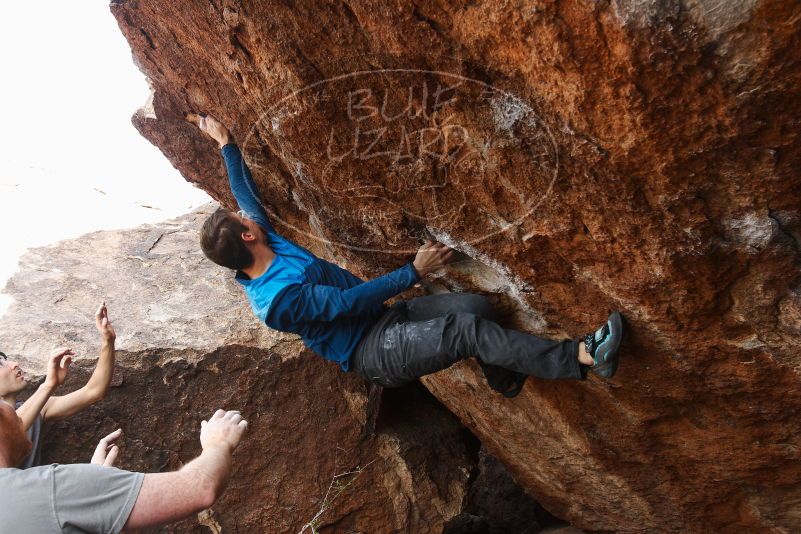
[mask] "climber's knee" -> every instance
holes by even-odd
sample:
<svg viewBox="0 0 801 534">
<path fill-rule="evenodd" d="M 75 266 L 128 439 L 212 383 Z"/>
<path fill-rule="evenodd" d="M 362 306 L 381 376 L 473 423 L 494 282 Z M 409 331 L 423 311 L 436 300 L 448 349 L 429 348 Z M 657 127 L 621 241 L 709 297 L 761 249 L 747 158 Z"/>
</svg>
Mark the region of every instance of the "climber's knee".
<svg viewBox="0 0 801 534">
<path fill-rule="evenodd" d="M 451 311 L 444 316 L 445 326 L 443 330 L 443 344 L 447 349 L 457 359 L 463 359 L 472 356 L 478 355 L 478 329 L 479 323 L 483 320 L 479 315 L 472 313 L 460 311 Z"/>
</svg>

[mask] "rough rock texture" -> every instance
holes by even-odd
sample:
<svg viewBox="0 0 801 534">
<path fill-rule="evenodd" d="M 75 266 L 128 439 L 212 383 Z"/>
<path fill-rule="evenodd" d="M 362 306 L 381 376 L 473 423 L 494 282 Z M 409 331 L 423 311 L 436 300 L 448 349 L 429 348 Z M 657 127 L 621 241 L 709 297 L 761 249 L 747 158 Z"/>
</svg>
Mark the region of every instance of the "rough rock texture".
<svg viewBox="0 0 801 534">
<path fill-rule="evenodd" d="M 199 453 L 199 422 L 218 408 L 240 409 L 250 423 L 249 434 L 237 452 L 230 488 L 211 510 L 167 530 L 178 532 L 257 532 L 298 533 L 310 522 L 320 532 L 441 532 L 444 524 L 459 514 L 478 460 L 476 439 L 421 386 L 421 393 L 398 391 L 392 403 L 380 403 L 380 390 L 371 396 L 363 381 L 305 350 L 296 337 L 271 332 L 258 324 L 229 274 L 204 259 L 197 249 L 197 227 L 209 209 L 179 219 L 128 231 L 101 232 L 29 252 L 5 290 L 17 300 L 0 322 L 0 346 L 11 358 L 19 358 L 30 377 L 43 373 L 44 358 L 54 346 L 73 346 L 80 356 L 62 393 L 84 384 L 93 367 L 98 341 L 92 318 L 97 303 L 106 298 L 118 335 L 118 362 L 112 387 L 106 399 L 77 416 L 51 426 L 44 439 L 44 462 L 87 462 L 101 436 L 120 426 L 125 431 L 120 467 L 151 472 L 176 469 Z"/>
<path fill-rule="evenodd" d="M 425 230 L 470 256 L 439 280 L 445 287 L 504 293 L 519 307 L 522 327 L 547 335 L 579 335 L 600 322 L 611 307 L 623 309 L 631 329 L 619 375 L 611 382 L 563 383 L 531 381 L 518 399 L 500 400 L 485 387 L 471 362 L 424 380 L 426 384 L 549 510 L 582 528 L 622 531 L 798 531 L 801 527 L 801 383 L 797 336 L 801 335 L 799 125 L 801 121 L 801 3 L 785 0 L 670 0 L 352 1 L 174 2 L 119 0 L 110 5 L 139 65 L 151 81 L 155 97 L 133 122 L 190 180 L 233 207 L 215 148 L 182 120 L 186 111 L 210 112 L 231 126 L 256 174 L 265 202 L 283 233 L 368 277 L 400 264 Z"/>
</svg>

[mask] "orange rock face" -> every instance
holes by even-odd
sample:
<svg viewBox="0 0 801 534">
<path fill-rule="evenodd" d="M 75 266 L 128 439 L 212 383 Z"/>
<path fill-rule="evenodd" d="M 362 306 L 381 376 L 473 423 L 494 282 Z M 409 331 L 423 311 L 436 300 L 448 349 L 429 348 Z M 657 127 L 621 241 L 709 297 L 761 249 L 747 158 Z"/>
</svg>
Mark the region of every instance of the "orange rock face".
<svg viewBox="0 0 801 534">
<path fill-rule="evenodd" d="M 217 151 L 182 118 L 189 111 L 211 113 L 229 125 L 243 148 L 279 230 L 323 256 L 371 277 L 405 260 L 421 236 L 429 234 L 460 249 L 465 257 L 435 282 L 445 288 L 502 294 L 516 310 L 520 328 L 551 336 L 584 334 L 616 307 L 626 314 L 630 330 L 619 375 L 609 382 L 561 383 L 531 380 L 519 398 L 502 401 L 485 387 L 474 365 L 466 363 L 423 381 L 540 502 L 578 527 L 618 532 L 801 529 L 801 448 L 798 338 L 801 334 L 799 125 L 801 120 L 801 3 L 786 1 L 630 1 L 399 2 L 395 1 L 214 3 L 114 1 L 111 8 L 154 90 L 153 102 L 134 117 L 134 123 L 190 180 L 233 208 Z"/>
</svg>

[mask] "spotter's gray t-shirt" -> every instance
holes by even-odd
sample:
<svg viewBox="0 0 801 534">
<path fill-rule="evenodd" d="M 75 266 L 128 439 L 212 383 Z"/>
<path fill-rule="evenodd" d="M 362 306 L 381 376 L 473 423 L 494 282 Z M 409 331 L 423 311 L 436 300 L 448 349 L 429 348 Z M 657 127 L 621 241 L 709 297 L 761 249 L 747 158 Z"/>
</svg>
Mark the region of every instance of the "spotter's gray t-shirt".
<svg viewBox="0 0 801 534">
<path fill-rule="evenodd" d="M 8 468 L 0 469 L 0 534 L 46 534 L 53 533 L 84 534 L 88 533 L 107 534 L 118 534 L 125 525 L 138 496 L 145 474 L 125 471 L 115 468 L 89 464 L 77 464 L 65 465 L 53 464 L 23 470 Z"/>
<path fill-rule="evenodd" d="M 20 469 L 25 469 L 41 464 L 41 455 L 40 442 L 42 423 L 43 419 L 40 412 L 36 417 L 31 427 L 27 431 L 27 436 L 31 441 L 33 446 L 30 453 L 19 466 Z M 23 403 L 17 401 L 15 409 L 18 409 Z M 4 531 L 0 530 L 0 534 Z"/>
</svg>

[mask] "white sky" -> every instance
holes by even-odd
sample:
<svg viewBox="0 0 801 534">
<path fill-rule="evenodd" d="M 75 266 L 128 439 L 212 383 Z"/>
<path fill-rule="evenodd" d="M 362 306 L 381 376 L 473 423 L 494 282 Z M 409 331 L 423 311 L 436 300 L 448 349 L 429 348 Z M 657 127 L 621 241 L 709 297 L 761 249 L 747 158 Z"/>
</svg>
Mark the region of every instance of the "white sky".
<svg viewBox="0 0 801 534">
<path fill-rule="evenodd" d="M 207 194 L 187 183 L 160 152 L 136 132 L 130 121 L 131 114 L 146 101 L 149 91 L 144 77 L 133 63 L 130 50 L 109 10 L 107 0 L 83 0 L 76 2 L 48 0 L 36 2 L 6 2 L 0 20 L 0 160 L 0 289 L 16 269 L 19 257 L 26 248 L 44 245 L 96 230 L 131 227 L 180 215 L 210 200 Z M 0 316 L 5 312 L 11 298 L 0 294 Z"/>
</svg>

